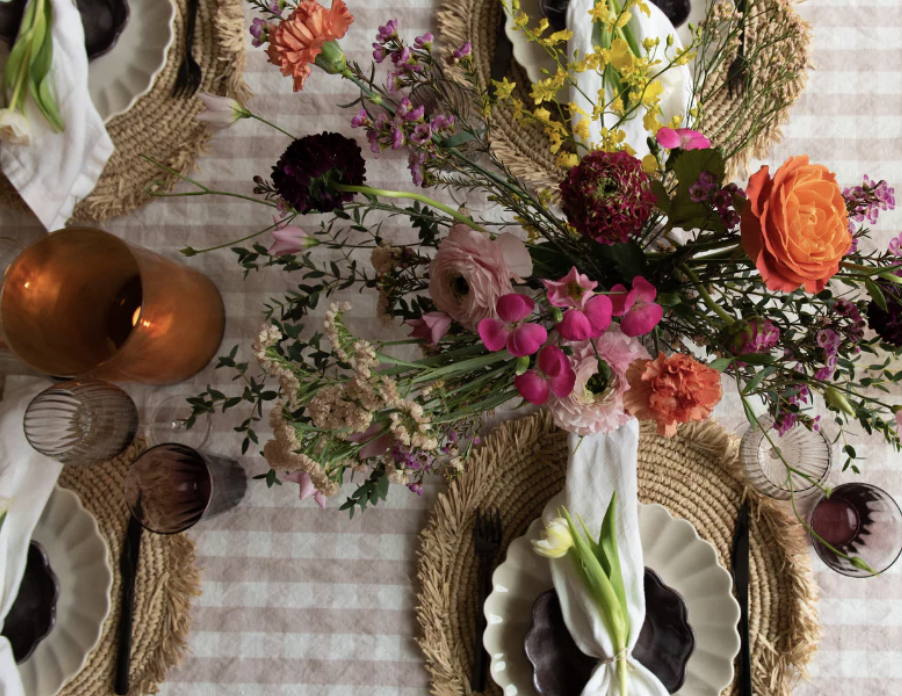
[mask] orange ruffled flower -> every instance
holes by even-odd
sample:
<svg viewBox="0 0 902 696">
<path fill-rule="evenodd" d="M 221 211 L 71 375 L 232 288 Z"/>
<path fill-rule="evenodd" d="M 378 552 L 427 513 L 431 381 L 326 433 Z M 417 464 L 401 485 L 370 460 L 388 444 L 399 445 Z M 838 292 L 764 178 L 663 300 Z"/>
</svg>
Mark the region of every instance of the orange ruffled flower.
<svg viewBox="0 0 902 696">
<path fill-rule="evenodd" d="M 767 287 L 775 291 L 791 292 L 803 285 L 807 293 L 818 293 L 824 289 L 828 280 L 839 271 L 839 264 L 851 246 L 852 240 L 849 230 L 846 205 L 834 174 L 822 165 L 809 163 L 808 155 L 788 158 L 771 179 L 767 165 L 753 175 L 746 190 L 748 199 L 741 216 L 741 231 L 743 248 L 756 265 Z"/>
<path fill-rule="evenodd" d="M 654 420 L 657 424 L 657 433 L 670 438 L 677 433 L 677 424 L 705 420 L 722 398 L 721 376 L 719 372 L 683 354 L 675 354 L 669 357 L 661 353 L 653 360 L 637 360 L 632 363 L 626 374 L 630 387 L 623 396 L 624 406 L 629 413 L 641 420 Z"/>
<path fill-rule="evenodd" d="M 280 67 L 283 75 L 294 77 L 294 92 L 301 91 L 311 70 L 310 66 L 321 52 L 324 44 L 343 37 L 354 19 L 343 0 L 333 0 L 331 9 L 327 10 L 314 0 L 301 0 L 296 9 L 271 32 L 267 52 L 270 63 Z"/>
</svg>

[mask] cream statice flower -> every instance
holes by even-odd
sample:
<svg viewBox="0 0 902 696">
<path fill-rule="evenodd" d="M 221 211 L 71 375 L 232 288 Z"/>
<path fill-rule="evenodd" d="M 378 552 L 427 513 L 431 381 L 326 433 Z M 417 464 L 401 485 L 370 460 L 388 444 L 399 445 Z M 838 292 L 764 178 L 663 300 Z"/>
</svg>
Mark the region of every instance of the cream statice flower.
<svg viewBox="0 0 902 696">
<path fill-rule="evenodd" d="M 282 391 L 287 397 L 293 410 L 300 406 L 299 398 L 301 383 L 294 365 L 280 356 L 273 349 L 283 338 L 281 331 L 275 325 L 264 325 L 253 344 L 252 348 L 254 355 L 265 372 L 269 375 L 279 380 Z"/>
<path fill-rule="evenodd" d="M 332 385 L 319 390 L 315 397 L 307 404 L 306 409 L 307 414 L 318 428 L 325 431 L 330 431 L 334 437 L 345 441 L 351 433 L 360 433 L 365 432 L 372 422 L 373 412 L 359 405 L 347 395 L 346 391 L 341 385 Z"/>
<path fill-rule="evenodd" d="M 371 254 L 371 263 L 378 274 L 390 273 L 396 265 L 396 260 L 401 253 L 401 249 L 393 246 L 383 240 L 373 250 Z"/>
<path fill-rule="evenodd" d="M 432 451 L 438 447 L 438 441 L 431 433 L 431 424 L 421 405 L 409 399 L 398 399 L 392 404 L 397 410 L 390 415 L 390 430 L 399 442 L 405 446 L 428 451 Z"/>
<path fill-rule="evenodd" d="M 322 492 L 329 497 L 334 496 L 339 490 L 338 484 L 330 478 L 321 464 L 311 457 L 300 451 L 302 444 L 298 439 L 296 430 L 291 422 L 285 419 L 284 413 L 285 403 L 280 401 L 275 406 L 270 414 L 269 420 L 275 439 L 268 441 L 264 446 L 263 455 L 272 469 L 282 471 L 301 471 L 307 473 L 316 489 Z"/>
<path fill-rule="evenodd" d="M 623 394 L 630 388 L 625 374 L 633 360 L 650 358 L 647 351 L 636 339 L 624 335 L 615 323 L 592 344 L 589 340 L 573 344 L 573 353 L 569 360 L 576 375 L 576 382 L 570 395 L 564 398 L 552 398 L 549 404 L 555 424 L 566 431 L 581 435 L 611 432 L 632 419 L 626 412 L 623 401 Z"/>
<path fill-rule="evenodd" d="M 347 332 L 343 324 L 343 314 L 351 309 L 350 303 L 346 302 L 339 303 L 331 303 L 324 320 L 324 328 L 325 336 L 329 341 L 333 351 L 339 359 L 346 362 L 350 359 L 345 350 L 341 335 Z"/>
<path fill-rule="evenodd" d="M 568 524 L 563 518 L 555 518 L 546 524 L 543 539 L 531 541 L 535 553 L 543 557 L 555 559 L 565 556 L 574 543 Z"/>
</svg>

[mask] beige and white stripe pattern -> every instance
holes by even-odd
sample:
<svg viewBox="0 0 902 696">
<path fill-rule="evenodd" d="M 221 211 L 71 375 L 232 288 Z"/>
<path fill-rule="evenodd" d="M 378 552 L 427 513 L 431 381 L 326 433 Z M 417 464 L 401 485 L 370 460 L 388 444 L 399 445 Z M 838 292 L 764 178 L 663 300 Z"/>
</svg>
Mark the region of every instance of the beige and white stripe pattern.
<svg viewBox="0 0 902 696">
<path fill-rule="evenodd" d="M 333 500 L 323 513 L 311 501 L 299 502 L 292 484 L 272 491 L 255 482 L 241 507 L 195 532 L 205 591 L 196 603 L 190 655 L 171 675 L 161 692 L 166 696 L 348 696 L 425 696 L 429 685 L 416 644 L 413 583 L 417 537 L 439 488 L 431 484 L 420 499 L 403 489 L 393 491 L 386 504 L 350 521 Z M 862 174 L 886 179 L 902 194 L 902 8 L 898 0 L 812 0 L 798 9 L 814 28 L 814 60 L 817 70 L 769 162 L 779 165 L 788 155 L 805 153 L 836 170 L 843 185 L 859 183 Z M 834 574 L 815 561 L 823 597 L 819 606 L 825 634 L 810 684 L 799 685 L 799 695 L 854 693 L 888 696 L 902 692 L 902 563 L 877 580 L 849 580 Z M 227 199 L 196 198 L 156 201 L 129 218 L 113 221 L 106 228 L 130 241 L 175 257 L 184 245 L 200 249 L 248 234 L 269 224 L 266 210 Z M 351 136 L 350 114 L 335 107 L 354 93 L 338 79 L 314 70 L 302 95 L 292 95 L 290 80 L 281 77 L 258 49 L 249 48 L 247 80 L 255 95 L 251 107 L 297 135 L 335 129 Z M 197 176 L 208 185 L 249 194 L 254 174 L 266 175 L 288 140 L 256 123 L 244 122 L 215 136 Z M 278 271 L 249 276 L 245 282 L 231 252 L 223 250 L 187 260 L 217 281 L 229 311 L 224 348 L 240 343 L 246 358 L 259 325 L 261 304 L 289 283 Z M 410 38 L 434 26 L 435 0 L 354 0 L 348 3 L 356 19 L 343 43 L 352 59 L 368 62 L 375 27 L 392 17 L 399 19 L 404 35 Z M 902 497 L 900 456 L 878 441 L 862 436 L 857 449 L 867 455 L 864 478 Z M 234 388 L 227 373 L 208 368 L 189 384 L 163 390 L 129 387 L 146 416 L 168 394 L 198 391 L 209 383 L 225 391 Z M 368 159 L 369 180 L 374 186 L 409 187 L 405 158 L 387 153 L 378 160 Z M 239 456 L 241 439 L 230 430 L 245 416 L 239 413 L 215 420 L 209 450 Z M 374 301 L 351 293 L 353 327 L 363 334 L 384 333 L 373 316 Z M 2 211 L 3 228 L 25 239 L 38 233 L 29 217 Z M 901 228 L 902 212 L 881 217 L 876 238 L 882 246 Z M 721 418 L 730 427 L 743 423 L 738 401 L 727 398 Z M 265 463 L 252 453 L 240 459 L 252 475 L 265 470 Z M 398 240 L 411 233 L 398 220 L 383 233 Z M 4 358 L 0 367 L 6 373 L 24 371 L 16 362 Z"/>
</svg>

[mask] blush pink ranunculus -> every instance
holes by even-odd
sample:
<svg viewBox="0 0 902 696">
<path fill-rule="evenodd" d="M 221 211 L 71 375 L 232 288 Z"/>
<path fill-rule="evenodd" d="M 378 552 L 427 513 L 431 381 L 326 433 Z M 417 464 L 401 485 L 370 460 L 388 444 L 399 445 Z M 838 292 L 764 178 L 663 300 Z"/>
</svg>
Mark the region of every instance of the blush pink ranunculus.
<svg viewBox="0 0 902 696">
<path fill-rule="evenodd" d="M 583 341 L 600 336 L 610 326 L 612 318 L 612 303 L 608 296 L 602 295 L 595 295 L 587 301 L 582 309 L 572 308 L 565 312 L 562 321 L 556 327 L 561 336 L 570 341 Z"/>
<path fill-rule="evenodd" d="M 567 275 L 557 281 L 541 280 L 547 291 L 549 301 L 554 307 L 584 309 L 587 301 L 593 296 L 598 283 L 589 279 L 586 275 L 579 273 L 575 265 Z"/>
<path fill-rule="evenodd" d="M 423 339 L 429 341 L 430 345 L 436 346 L 448 331 L 452 320 L 449 316 L 442 312 L 430 312 L 417 319 L 406 320 L 405 323 L 413 329 L 408 337 Z"/>
<path fill-rule="evenodd" d="M 656 137 L 658 144 L 662 147 L 669 150 L 678 149 L 686 150 L 707 149 L 711 148 L 711 143 L 709 139 L 699 132 L 688 128 L 670 129 L 672 128 L 662 127 L 657 132 Z"/>
<path fill-rule="evenodd" d="M 547 338 L 547 330 L 540 325 L 523 321 L 532 314 L 535 304 L 531 297 L 521 294 L 507 294 L 498 299 L 496 309 L 498 318 L 489 317 L 481 320 L 478 326 L 478 332 L 489 351 L 499 351 L 506 348 L 513 357 L 520 357 L 531 355 L 539 349 Z"/>
<path fill-rule="evenodd" d="M 299 484 L 299 496 L 301 501 L 312 496 L 321 509 L 325 509 L 325 497 L 324 493 L 316 489 L 308 473 L 303 471 L 295 471 L 284 476 L 285 480 Z"/>
<path fill-rule="evenodd" d="M 615 285 L 612 289 L 611 299 L 613 306 L 613 315 L 621 318 L 620 327 L 624 334 L 633 337 L 640 336 L 650 333 L 662 319 L 664 311 L 662 306 L 654 302 L 657 294 L 655 286 L 641 276 L 636 276 L 632 283 L 632 289 L 628 291 L 622 284 Z"/>
<path fill-rule="evenodd" d="M 437 252 L 429 267 L 429 293 L 437 308 L 468 329 L 475 330 L 482 319 L 496 316 L 496 306 L 500 297 L 512 293 L 511 276 L 531 275 L 531 265 L 528 261 L 529 254 L 522 240 L 508 233 L 500 235 L 493 241 L 486 233 L 477 232 L 463 223 L 452 225 L 448 236 L 441 241 Z"/>
<path fill-rule="evenodd" d="M 625 376 L 629 367 L 635 360 L 649 357 L 648 351 L 635 339 L 624 335 L 616 325 L 612 325 L 606 332 L 596 339 L 574 345 L 570 360 L 575 376 L 575 383 L 569 396 L 552 398 L 549 405 L 555 424 L 566 431 L 582 435 L 611 432 L 626 423 L 631 418 L 624 407 L 623 396 L 630 386 Z M 604 370 L 600 364 L 599 359 L 604 363 Z"/>
<path fill-rule="evenodd" d="M 523 398 L 535 405 L 542 405 L 547 402 L 551 394 L 558 398 L 565 398 L 572 392 L 576 378 L 568 358 L 558 346 L 544 346 L 539 355 L 536 368 L 528 370 L 523 374 L 515 377 L 514 382 L 516 387 Z"/>
<path fill-rule="evenodd" d="M 294 254 L 298 253 L 307 247 L 307 235 L 301 228 L 287 224 L 287 222 L 281 222 L 277 216 L 273 216 L 273 220 L 276 225 L 272 232 L 273 243 L 268 250 L 269 253 L 276 256 Z"/>
</svg>

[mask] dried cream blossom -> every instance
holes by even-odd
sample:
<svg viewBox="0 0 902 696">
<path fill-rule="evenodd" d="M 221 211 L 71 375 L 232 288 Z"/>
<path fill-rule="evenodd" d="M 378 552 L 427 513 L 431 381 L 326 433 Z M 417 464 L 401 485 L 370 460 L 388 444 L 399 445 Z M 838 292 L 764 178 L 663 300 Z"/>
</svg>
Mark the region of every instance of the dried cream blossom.
<svg viewBox="0 0 902 696">
<path fill-rule="evenodd" d="M 390 325 L 394 322 L 394 318 L 390 312 L 390 298 L 388 292 L 384 289 L 380 287 L 378 291 L 376 314 L 382 325 Z"/>
<path fill-rule="evenodd" d="M 293 471 L 300 470 L 305 472 L 309 475 L 314 486 L 328 497 L 334 496 L 339 491 L 339 485 L 328 477 L 320 464 L 305 454 L 291 451 L 287 449 L 277 440 L 270 440 L 264 446 L 263 455 L 272 469 L 283 471 Z"/>
<path fill-rule="evenodd" d="M 331 431 L 334 436 L 340 439 L 347 439 L 350 432 L 359 433 L 366 431 L 372 421 L 373 411 L 358 406 L 355 402 L 348 398 L 343 387 L 338 385 L 333 385 L 320 390 L 308 404 L 306 408 L 307 414 L 320 430 Z"/>
<path fill-rule="evenodd" d="M 390 415 L 390 429 L 398 441 L 408 447 L 429 451 L 436 449 L 438 445 L 437 439 L 430 433 L 431 425 L 423 410 L 422 406 L 414 401 L 406 399 L 400 399 L 395 401 L 393 405 L 398 410 Z"/>
<path fill-rule="evenodd" d="M 342 319 L 342 315 L 351 309 L 350 303 L 344 302 L 339 303 L 332 303 L 327 312 L 324 321 L 325 336 L 329 341 L 333 351 L 339 359 L 346 362 L 349 358 L 343 347 L 341 339 Z"/>
<path fill-rule="evenodd" d="M 263 369 L 269 371 L 273 364 L 272 360 L 267 355 L 268 350 L 276 345 L 282 340 L 283 336 L 277 326 L 270 324 L 266 324 L 262 326 L 257 337 L 252 346 L 253 353 Z"/>
<path fill-rule="evenodd" d="M 392 246 L 383 240 L 379 244 L 373 251 L 371 255 L 371 261 L 373 266 L 377 273 L 382 274 L 391 272 L 396 265 L 395 261 L 399 256 L 401 252 L 399 248 Z"/>
</svg>

